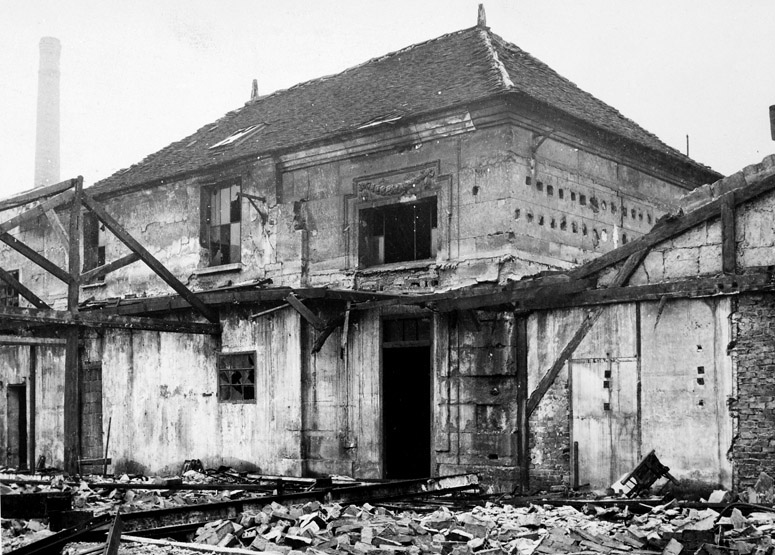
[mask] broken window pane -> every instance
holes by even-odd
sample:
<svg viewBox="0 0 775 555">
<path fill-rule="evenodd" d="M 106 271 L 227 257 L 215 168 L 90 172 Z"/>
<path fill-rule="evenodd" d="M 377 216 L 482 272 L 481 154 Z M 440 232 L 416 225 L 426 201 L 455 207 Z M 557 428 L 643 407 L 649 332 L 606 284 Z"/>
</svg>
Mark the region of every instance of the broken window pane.
<svg viewBox="0 0 775 555">
<path fill-rule="evenodd" d="M 360 210 L 360 258 L 362 266 L 370 266 L 388 263 L 430 259 L 435 253 L 434 242 L 437 225 L 437 202 L 435 196 L 410 203 L 402 203 L 364 209 Z"/>
<path fill-rule="evenodd" d="M 208 197 L 209 206 L 206 212 L 209 216 L 209 222 L 202 222 L 202 226 L 207 226 L 208 238 L 206 244 L 209 250 L 209 266 L 215 266 L 239 262 L 241 258 L 241 217 L 240 188 L 239 182 L 234 182 L 214 187 Z"/>
<path fill-rule="evenodd" d="M 222 353 L 218 355 L 218 384 L 219 400 L 231 402 L 255 401 L 255 355 L 252 351 L 245 353 Z"/>
</svg>

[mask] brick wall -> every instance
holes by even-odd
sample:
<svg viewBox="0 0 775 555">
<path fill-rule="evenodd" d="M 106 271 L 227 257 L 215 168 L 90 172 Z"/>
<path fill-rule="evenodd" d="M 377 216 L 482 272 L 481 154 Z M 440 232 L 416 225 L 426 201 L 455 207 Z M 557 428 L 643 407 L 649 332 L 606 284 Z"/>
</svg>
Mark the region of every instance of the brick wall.
<svg viewBox="0 0 775 555">
<path fill-rule="evenodd" d="M 737 362 L 737 388 L 736 405 L 738 417 L 738 428 L 731 453 L 734 464 L 734 482 L 736 489 L 740 490 L 755 483 L 761 471 L 775 477 L 775 294 L 762 293 L 740 295 L 735 317 L 737 325 L 736 342 L 734 349 Z"/>
<path fill-rule="evenodd" d="M 529 472 L 529 490 L 549 489 L 552 485 L 570 484 L 570 435 L 568 374 L 567 368 L 562 371 L 541 401 L 530 419 L 529 428 L 530 467 Z"/>
</svg>

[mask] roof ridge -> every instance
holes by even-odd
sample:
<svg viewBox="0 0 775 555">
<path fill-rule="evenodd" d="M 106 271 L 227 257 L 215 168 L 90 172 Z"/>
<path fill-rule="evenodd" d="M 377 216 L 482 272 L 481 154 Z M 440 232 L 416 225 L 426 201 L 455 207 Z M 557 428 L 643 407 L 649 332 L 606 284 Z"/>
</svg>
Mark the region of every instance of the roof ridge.
<svg viewBox="0 0 775 555">
<path fill-rule="evenodd" d="M 499 57 L 497 51 L 493 45 L 492 40 L 492 36 L 493 34 L 488 27 L 484 28 L 479 28 L 480 34 L 484 41 L 488 52 L 491 58 L 491 64 L 494 70 L 498 72 L 502 86 L 506 89 L 512 89 L 516 87 L 510 76 L 505 66 Z"/>
<path fill-rule="evenodd" d="M 544 71 L 550 72 L 557 77 L 575 88 L 577 92 L 592 101 L 603 105 L 614 114 L 623 120 L 639 129 L 643 133 L 647 135 L 663 148 L 667 154 L 680 157 L 684 160 L 710 170 L 710 167 L 695 160 L 684 154 L 679 150 L 667 144 L 654 133 L 646 129 L 635 121 L 625 115 L 615 107 L 591 93 L 555 70 L 550 66 L 541 60 L 517 45 L 506 40 L 494 33 L 491 33 L 492 37 L 501 43 L 502 47 L 510 50 L 519 55 L 528 57 L 530 62 L 534 64 Z M 514 89 L 520 89 L 515 86 Z"/>
<path fill-rule="evenodd" d="M 244 106 L 255 104 L 272 97 L 309 86 L 313 84 L 346 74 L 368 65 L 433 43 L 441 41 L 453 36 L 462 34 L 480 29 L 477 25 L 468 28 L 447 33 L 438 37 L 432 38 L 422 42 L 409 45 L 405 47 L 367 60 L 338 72 L 311 79 L 291 86 L 287 88 L 277 90 L 246 102 Z"/>
</svg>

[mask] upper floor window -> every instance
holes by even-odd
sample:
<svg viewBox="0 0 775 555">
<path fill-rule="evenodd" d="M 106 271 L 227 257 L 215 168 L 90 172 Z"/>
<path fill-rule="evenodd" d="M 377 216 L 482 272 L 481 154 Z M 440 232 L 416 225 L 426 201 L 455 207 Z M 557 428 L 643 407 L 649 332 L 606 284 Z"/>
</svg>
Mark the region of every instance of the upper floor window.
<svg viewBox="0 0 775 555">
<path fill-rule="evenodd" d="M 437 198 L 433 196 L 408 203 L 401 203 L 362 209 L 360 211 L 360 260 L 362 266 L 371 266 L 381 264 L 428 259 L 433 257 L 437 234 Z"/>
<path fill-rule="evenodd" d="M 106 264 L 106 229 L 103 223 L 92 213 L 88 213 L 84 215 L 83 226 L 83 243 L 84 247 L 83 260 L 83 270 L 87 271 Z"/>
<path fill-rule="evenodd" d="M 241 186 L 239 180 L 234 180 L 204 189 L 202 197 L 203 218 L 202 225 L 202 244 L 209 252 L 208 267 L 241 262 L 241 205 L 240 198 Z"/>
<path fill-rule="evenodd" d="M 4 306 L 19 307 L 19 294 L 8 284 L 3 281 L 0 281 L 0 306 Z M 17 270 L 7 272 L 18 281 L 19 277 L 19 271 Z"/>
<path fill-rule="evenodd" d="M 256 401 L 255 381 L 255 353 L 251 351 L 238 353 L 218 353 L 218 397 L 221 402 L 228 402 Z"/>
</svg>

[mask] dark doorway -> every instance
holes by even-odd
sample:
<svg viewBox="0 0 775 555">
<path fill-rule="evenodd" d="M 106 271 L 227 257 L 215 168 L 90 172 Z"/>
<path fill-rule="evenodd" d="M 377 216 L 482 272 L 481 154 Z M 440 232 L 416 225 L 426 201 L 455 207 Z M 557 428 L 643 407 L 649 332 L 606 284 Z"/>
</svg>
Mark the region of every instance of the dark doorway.
<svg viewBox="0 0 775 555">
<path fill-rule="evenodd" d="M 383 398 L 385 479 L 402 479 L 426 477 L 431 476 L 431 366 L 430 323 L 428 319 L 405 318 L 384 321 L 383 352 Z"/>
<path fill-rule="evenodd" d="M 17 468 L 27 468 L 27 387 L 23 384 L 18 385 L 9 385 L 7 391 L 7 423 L 8 429 L 7 452 L 7 465 Z"/>
</svg>

